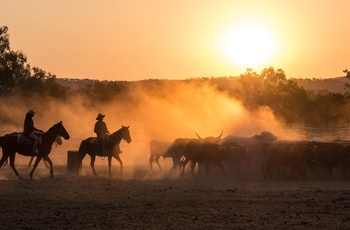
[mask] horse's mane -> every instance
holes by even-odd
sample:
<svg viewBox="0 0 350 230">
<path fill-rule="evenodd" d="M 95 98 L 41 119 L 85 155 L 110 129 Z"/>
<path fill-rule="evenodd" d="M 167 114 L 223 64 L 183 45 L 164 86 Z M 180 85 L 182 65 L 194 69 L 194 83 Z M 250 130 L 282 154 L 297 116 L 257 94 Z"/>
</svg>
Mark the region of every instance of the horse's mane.
<svg viewBox="0 0 350 230">
<path fill-rule="evenodd" d="M 48 133 L 52 132 L 52 130 L 56 129 L 57 126 L 62 125 L 62 121 L 59 122 L 55 124 L 50 128 L 48 130 L 46 133 Z"/>
<path fill-rule="evenodd" d="M 120 140 L 125 138 L 124 135 L 125 135 L 124 131 L 129 129 L 129 126 L 121 126 L 123 127 L 113 133 L 109 136 L 110 140 L 118 139 L 117 140 L 120 138 Z"/>
<path fill-rule="evenodd" d="M 59 126 L 59 123 L 54 124 L 52 127 L 51 126 L 48 130 L 47 132 L 46 130 L 46 133 L 50 132 L 55 129 L 58 124 Z"/>
<path fill-rule="evenodd" d="M 124 125 L 123 127 L 116 131 L 111 134 L 110 136 L 114 137 L 118 135 L 116 134 L 120 134 L 121 133 L 123 129 L 125 129 Z"/>
</svg>

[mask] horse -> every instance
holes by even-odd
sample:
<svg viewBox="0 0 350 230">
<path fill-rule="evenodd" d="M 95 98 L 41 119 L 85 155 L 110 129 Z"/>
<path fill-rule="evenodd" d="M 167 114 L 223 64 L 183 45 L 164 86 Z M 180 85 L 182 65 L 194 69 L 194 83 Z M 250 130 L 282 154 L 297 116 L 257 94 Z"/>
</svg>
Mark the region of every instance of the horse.
<svg viewBox="0 0 350 230">
<path fill-rule="evenodd" d="M 108 157 L 109 176 L 112 177 L 111 170 L 111 162 L 113 156 L 120 164 L 120 173 L 122 176 L 123 168 L 123 163 L 119 155 L 121 153 L 119 145 L 122 139 L 123 139 L 128 143 L 132 142 L 129 129 L 130 126 L 121 126 L 123 127 L 110 135 L 107 139 L 107 152 L 103 153 L 101 142 L 97 141 L 97 137 L 90 137 L 82 141 L 79 148 L 77 166 L 76 164 L 77 175 L 79 175 L 80 164 L 84 158 L 87 153 L 91 159 L 90 165 L 95 176 L 98 176 L 94 166 L 96 156 Z"/>
<path fill-rule="evenodd" d="M 70 137 L 68 133 L 64 127 L 62 121 L 52 126 L 47 132 L 42 135 L 42 143 L 38 145 L 38 154 L 33 153 L 33 148 L 30 144 L 25 145 L 17 143 L 18 135 L 11 134 L 7 134 L 1 137 L 0 138 L 0 144 L 3 151 L 3 155 L 0 161 L 0 170 L 7 158 L 10 158 L 10 165 L 17 177 L 21 180 L 21 177 L 15 167 L 15 157 L 16 153 L 26 156 L 37 156 L 36 160 L 30 173 L 28 177 L 32 180 L 33 174 L 41 159 L 45 159 L 49 163 L 50 167 L 50 177 L 52 178 L 54 177 L 53 172 L 53 165 L 51 160 L 48 156 L 50 152 L 57 135 L 61 136 L 65 139 L 68 140 Z"/>
</svg>

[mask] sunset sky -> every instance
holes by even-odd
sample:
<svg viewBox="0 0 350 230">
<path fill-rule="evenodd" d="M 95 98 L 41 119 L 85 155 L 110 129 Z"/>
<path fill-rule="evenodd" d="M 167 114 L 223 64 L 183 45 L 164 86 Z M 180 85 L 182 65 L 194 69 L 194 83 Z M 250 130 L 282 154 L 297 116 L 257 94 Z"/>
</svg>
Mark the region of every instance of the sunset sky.
<svg viewBox="0 0 350 230">
<path fill-rule="evenodd" d="M 326 78 L 344 76 L 343 69 L 350 68 L 350 0 L 296 0 L 292 1 L 276 0 L 257 1 L 219 0 L 124 0 L 84 0 L 77 1 L 59 0 L 36 0 L 32 1 L 20 0 L 0 0 L 0 26 L 9 26 L 11 49 L 25 52 L 31 66 L 37 66 L 62 78 L 86 78 L 108 80 L 176 79 L 203 77 L 238 76 L 249 67 L 258 72 L 267 67 L 282 68 L 288 77 L 314 78 Z"/>
</svg>

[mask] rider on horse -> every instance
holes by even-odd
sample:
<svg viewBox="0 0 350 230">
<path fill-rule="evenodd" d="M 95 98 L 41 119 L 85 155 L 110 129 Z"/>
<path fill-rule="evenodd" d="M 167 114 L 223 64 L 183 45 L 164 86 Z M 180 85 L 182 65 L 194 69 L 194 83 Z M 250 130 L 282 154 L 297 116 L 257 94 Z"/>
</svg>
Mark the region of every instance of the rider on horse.
<svg viewBox="0 0 350 230">
<path fill-rule="evenodd" d="M 23 134 L 33 139 L 34 139 L 33 152 L 35 154 L 39 153 L 38 152 L 37 146 L 38 146 L 40 139 L 35 133 L 35 131 L 43 133 L 43 131 L 38 129 L 34 127 L 34 123 L 32 118 L 34 117 L 35 113 L 31 108 L 26 114 L 26 116 L 24 122 L 24 129 Z"/>
<path fill-rule="evenodd" d="M 96 119 L 97 121 L 95 124 L 94 128 L 94 132 L 97 134 L 97 138 L 101 141 L 102 149 L 103 149 L 103 153 L 105 153 L 107 152 L 107 148 L 106 139 L 108 137 L 109 131 L 108 131 L 106 123 L 103 120 L 105 116 L 106 115 L 102 115 L 104 114 L 99 113 Z"/>
</svg>

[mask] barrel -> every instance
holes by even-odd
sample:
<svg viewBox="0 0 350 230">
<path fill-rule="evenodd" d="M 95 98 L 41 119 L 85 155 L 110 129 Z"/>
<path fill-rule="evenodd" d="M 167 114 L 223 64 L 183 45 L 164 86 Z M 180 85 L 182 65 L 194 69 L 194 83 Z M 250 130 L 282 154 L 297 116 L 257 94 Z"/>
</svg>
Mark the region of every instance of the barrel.
<svg viewBox="0 0 350 230">
<path fill-rule="evenodd" d="M 80 170 L 81 168 L 82 162 L 78 163 L 78 151 L 74 150 L 69 150 L 67 153 L 67 170 L 68 174 L 76 174 L 76 167 L 79 165 Z"/>
</svg>

